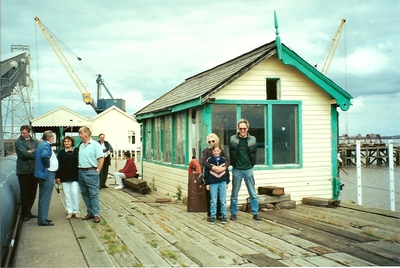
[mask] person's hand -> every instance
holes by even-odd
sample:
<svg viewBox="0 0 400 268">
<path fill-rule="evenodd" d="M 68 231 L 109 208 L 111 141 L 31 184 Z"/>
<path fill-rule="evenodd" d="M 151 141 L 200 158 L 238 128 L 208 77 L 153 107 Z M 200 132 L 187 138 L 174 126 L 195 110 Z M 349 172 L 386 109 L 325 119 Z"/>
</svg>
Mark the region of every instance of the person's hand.
<svg viewBox="0 0 400 268">
<path fill-rule="evenodd" d="M 206 185 L 206 188 L 209 192 L 210 188 L 210 185 Z"/>
<path fill-rule="evenodd" d="M 56 178 L 55 183 L 56 181 L 56 184 L 60 185 L 61 183 L 60 178 Z"/>
</svg>

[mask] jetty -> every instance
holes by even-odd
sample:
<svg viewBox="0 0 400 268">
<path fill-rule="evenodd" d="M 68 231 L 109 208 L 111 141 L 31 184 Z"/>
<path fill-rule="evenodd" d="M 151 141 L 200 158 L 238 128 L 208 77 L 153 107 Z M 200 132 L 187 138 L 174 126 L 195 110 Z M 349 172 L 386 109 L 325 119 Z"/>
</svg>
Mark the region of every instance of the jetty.
<svg viewBox="0 0 400 268">
<path fill-rule="evenodd" d="M 23 222 L 13 266 L 18 267 L 188 267 L 208 266 L 219 267 L 244 266 L 246 267 L 323 266 L 400 266 L 400 213 L 360 206 L 345 201 L 334 207 L 298 204 L 296 208 L 267 211 L 260 211 L 261 221 L 254 221 L 248 212 L 239 211 L 237 221 L 229 221 L 225 226 L 218 222 L 214 225 L 206 222 L 206 212 L 189 212 L 183 203 L 168 196 L 162 195 L 155 191 L 143 194 L 128 189 L 116 190 L 109 184 L 109 188 L 100 190 L 101 210 L 102 221 L 98 224 L 73 218 L 69 220 L 65 220 L 65 205 L 63 193 L 59 194 L 54 190 L 49 217 L 56 225 L 49 227 L 38 226 L 35 219 Z M 85 215 L 83 201 L 80 212 Z M 32 211 L 36 214 L 37 202 Z M 107 183 L 114 183 L 112 177 Z"/>
<path fill-rule="evenodd" d="M 370 165 L 374 164 L 379 165 L 388 164 L 389 158 L 389 148 L 387 144 L 382 141 L 379 134 L 375 134 L 375 139 L 373 142 L 371 137 L 368 133 L 364 138 L 364 142 L 357 134 L 354 138 L 354 140 L 352 143 L 346 134 L 343 138 L 339 145 L 339 151 L 343 166 L 352 166 L 356 165 L 356 141 L 359 140 L 361 145 L 360 152 L 361 163 L 364 165 Z M 400 165 L 400 146 L 393 146 L 393 158 L 396 165 Z"/>
</svg>

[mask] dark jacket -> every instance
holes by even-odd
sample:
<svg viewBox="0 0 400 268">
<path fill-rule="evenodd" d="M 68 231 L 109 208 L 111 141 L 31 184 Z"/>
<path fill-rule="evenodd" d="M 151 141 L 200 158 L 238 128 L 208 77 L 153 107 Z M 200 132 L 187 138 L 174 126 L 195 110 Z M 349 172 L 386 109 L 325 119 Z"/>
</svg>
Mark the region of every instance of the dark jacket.
<svg viewBox="0 0 400 268">
<path fill-rule="evenodd" d="M 28 150 L 32 149 L 27 147 L 29 146 L 28 145 L 25 139 L 24 139 L 20 136 L 15 142 L 14 146 L 15 146 L 16 153 L 18 157 L 17 160 L 17 165 L 16 167 L 17 175 L 26 174 L 33 174 L 35 169 L 35 153 L 28 153 Z M 38 145 L 38 140 L 32 137 L 30 137 L 30 142 L 32 145 L 34 149 L 36 149 Z"/>
<path fill-rule="evenodd" d="M 211 148 L 205 148 L 202 152 L 201 164 L 203 167 L 211 169 L 211 167 L 210 163 L 207 162 L 208 158 L 212 156 L 212 152 Z M 226 166 L 228 167 L 230 166 L 230 162 L 226 154 L 222 148 L 220 155 L 223 156 L 226 160 Z"/>
<path fill-rule="evenodd" d="M 104 141 L 105 147 L 106 149 L 104 150 L 103 148 L 103 151 L 104 153 L 109 152 L 110 154 L 106 157 L 104 158 L 104 162 L 103 166 L 106 165 L 111 165 L 111 156 L 113 153 L 113 148 L 109 142 L 108 141 Z M 101 144 L 100 139 L 99 141 L 98 141 L 101 146 Z"/>
<path fill-rule="evenodd" d="M 235 167 L 236 162 L 238 153 L 239 139 L 239 132 L 235 135 L 231 136 L 230 141 L 229 147 L 230 157 L 230 161 L 232 166 Z M 257 147 L 256 138 L 248 133 L 247 140 L 247 146 L 251 164 L 253 167 L 256 163 L 257 156 L 256 158 Z"/>
<path fill-rule="evenodd" d="M 78 181 L 78 171 L 79 173 L 78 165 L 79 161 L 78 158 L 78 154 L 79 152 L 77 148 L 74 148 L 72 152 L 66 152 L 65 150 L 61 150 L 58 154 L 57 157 L 59 163 L 59 167 L 56 173 L 56 178 L 60 178 L 61 182 L 67 182 Z"/>
<path fill-rule="evenodd" d="M 207 161 L 211 167 L 214 166 L 226 166 L 227 169 L 223 172 L 218 173 L 218 172 L 213 171 L 209 168 L 205 168 L 204 171 L 204 183 L 207 185 L 215 183 L 218 183 L 222 181 L 226 181 L 228 185 L 230 181 L 230 176 L 227 164 L 227 161 L 225 157 L 221 156 L 220 156 L 218 160 L 216 157 L 212 156 L 207 159 Z"/>
</svg>

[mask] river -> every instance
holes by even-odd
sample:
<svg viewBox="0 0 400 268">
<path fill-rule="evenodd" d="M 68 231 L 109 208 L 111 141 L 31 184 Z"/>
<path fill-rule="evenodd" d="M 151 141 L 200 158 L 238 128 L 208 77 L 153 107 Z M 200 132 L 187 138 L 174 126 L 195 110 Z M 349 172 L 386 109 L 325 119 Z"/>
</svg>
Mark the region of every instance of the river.
<svg viewBox="0 0 400 268">
<path fill-rule="evenodd" d="M 362 205 L 372 207 L 388 210 L 390 210 L 390 180 L 389 165 L 370 165 L 361 167 Z M 356 204 L 358 200 L 357 185 L 357 170 L 355 166 L 347 166 L 343 167 L 344 171 L 340 171 L 340 175 L 341 181 L 344 186 L 339 199 L 343 201 L 354 201 Z M 395 210 L 400 213 L 400 166 L 394 164 L 395 204 Z"/>
</svg>

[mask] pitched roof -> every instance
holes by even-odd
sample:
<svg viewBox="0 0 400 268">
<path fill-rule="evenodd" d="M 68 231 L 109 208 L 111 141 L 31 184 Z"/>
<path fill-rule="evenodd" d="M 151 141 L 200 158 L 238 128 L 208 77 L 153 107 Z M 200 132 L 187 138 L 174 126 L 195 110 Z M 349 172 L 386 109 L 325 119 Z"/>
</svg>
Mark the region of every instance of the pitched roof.
<svg viewBox="0 0 400 268">
<path fill-rule="evenodd" d="M 215 67 L 188 78 L 183 82 L 134 114 L 140 118 L 146 114 L 149 114 L 166 111 L 173 111 L 174 106 L 195 100 L 194 104 L 200 105 L 208 101 L 209 96 L 217 92 L 237 79 L 256 65 L 268 58 L 277 53 L 277 46 L 275 41 L 273 41 Z M 281 60 L 284 64 L 291 65 L 295 67 L 334 98 L 342 110 L 348 110 L 352 96 L 342 89 L 331 80 L 324 75 L 283 44 L 279 44 L 278 50 L 282 56 Z"/>
<path fill-rule="evenodd" d="M 172 106 L 196 99 L 198 99 L 201 104 L 207 101 L 207 97 L 226 86 L 242 75 L 263 60 L 276 53 L 275 50 L 275 42 L 271 42 L 260 47 L 231 60 L 215 67 L 188 78 L 183 82 L 142 109 L 135 113 L 137 115 L 165 110 L 170 110 Z"/>
</svg>

